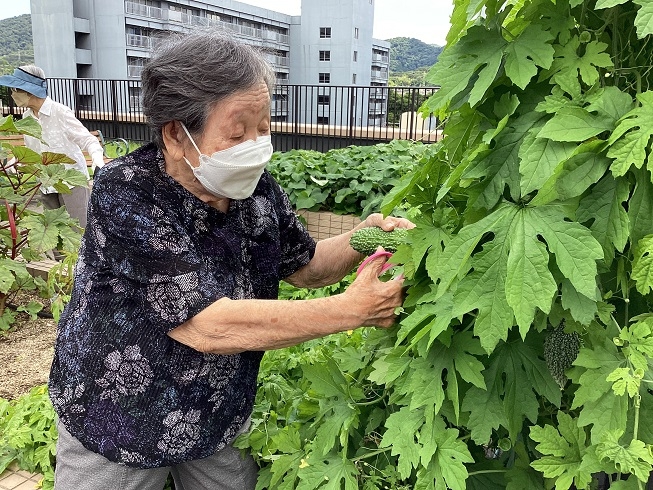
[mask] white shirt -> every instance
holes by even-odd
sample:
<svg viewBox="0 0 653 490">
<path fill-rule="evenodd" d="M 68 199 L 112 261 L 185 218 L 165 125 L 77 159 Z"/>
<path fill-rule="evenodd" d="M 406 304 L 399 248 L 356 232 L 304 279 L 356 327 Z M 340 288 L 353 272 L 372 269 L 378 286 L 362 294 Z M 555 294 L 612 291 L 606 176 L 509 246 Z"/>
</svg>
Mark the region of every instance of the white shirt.
<svg viewBox="0 0 653 490">
<path fill-rule="evenodd" d="M 23 117 L 34 117 L 40 124 L 42 128 L 42 138 L 46 144 L 37 139 L 26 135 L 24 136 L 25 146 L 39 153 L 46 152 L 62 153 L 75 160 L 75 164 L 65 164 L 66 168 L 70 169 L 74 168 L 81 172 L 89 178 L 86 160 L 81 150 L 86 150 L 94 161 L 102 161 L 103 150 L 97 138 L 89 132 L 75 116 L 70 108 L 53 100 L 48 96 L 44 101 L 36 117 L 30 107 L 25 111 Z M 45 193 L 53 193 L 57 191 L 53 188 L 41 189 Z"/>
</svg>

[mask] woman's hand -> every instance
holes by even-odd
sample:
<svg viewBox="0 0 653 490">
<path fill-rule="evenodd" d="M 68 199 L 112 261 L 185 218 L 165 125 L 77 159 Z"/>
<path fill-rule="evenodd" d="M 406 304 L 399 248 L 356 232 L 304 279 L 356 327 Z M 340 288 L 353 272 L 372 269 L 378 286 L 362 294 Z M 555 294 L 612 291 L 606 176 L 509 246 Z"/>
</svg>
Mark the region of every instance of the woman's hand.
<svg viewBox="0 0 653 490">
<path fill-rule="evenodd" d="M 381 213 L 372 213 L 353 230 L 357 230 L 362 228 L 375 226 L 379 227 L 385 231 L 391 231 L 397 228 L 403 228 L 410 229 L 415 227 L 415 224 L 408 219 L 391 216 L 384 218 Z"/>
<path fill-rule="evenodd" d="M 396 321 L 395 309 L 403 304 L 404 295 L 403 288 L 404 276 L 387 281 L 381 281 L 378 277 L 381 273 L 388 256 L 380 256 L 370 261 L 358 274 L 354 281 L 343 294 L 353 306 L 360 316 L 360 324 L 387 328 L 392 326 Z"/>
</svg>

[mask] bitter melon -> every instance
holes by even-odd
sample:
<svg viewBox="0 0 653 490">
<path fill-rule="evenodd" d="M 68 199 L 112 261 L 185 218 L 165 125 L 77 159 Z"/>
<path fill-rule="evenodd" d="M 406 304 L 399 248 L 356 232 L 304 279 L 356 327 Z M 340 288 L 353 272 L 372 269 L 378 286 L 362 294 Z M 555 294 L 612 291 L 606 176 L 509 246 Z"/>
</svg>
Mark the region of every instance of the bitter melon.
<svg viewBox="0 0 653 490">
<path fill-rule="evenodd" d="M 355 250 L 364 255 L 370 255 L 376 252 L 377 249 L 380 245 L 385 250 L 392 253 L 396 252 L 398 246 L 405 243 L 407 230 L 404 228 L 396 228 L 392 231 L 385 231 L 379 227 L 365 227 L 354 232 L 350 239 L 350 246 Z"/>
<path fill-rule="evenodd" d="M 567 382 L 567 378 L 565 371 L 572 366 L 573 361 L 577 358 L 581 344 L 581 338 L 577 332 L 566 333 L 564 330 L 564 321 L 547 334 L 544 343 L 544 357 L 548 368 L 552 376 L 562 390 Z"/>
</svg>

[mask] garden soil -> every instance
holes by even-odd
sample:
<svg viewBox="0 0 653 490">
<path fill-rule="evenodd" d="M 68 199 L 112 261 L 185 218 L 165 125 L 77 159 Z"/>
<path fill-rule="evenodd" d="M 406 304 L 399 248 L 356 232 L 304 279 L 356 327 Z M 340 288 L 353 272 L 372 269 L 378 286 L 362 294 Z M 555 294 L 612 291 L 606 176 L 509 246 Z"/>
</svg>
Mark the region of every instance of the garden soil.
<svg viewBox="0 0 653 490">
<path fill-rule="evenodd" d="M 50 368 L 53 356 L 53 351 L 56 332 L 56 324 L 54 319 L 40 316 L 32 320 L 27 314 L 20 313 L 11 330 L 7 332 L 0 332 L 0 397 L 13 400 L 29 392 L 31 388 L 47 383 Z M 24 304 L 25 296 L 10 300 L 12 304 Z M 46 308 L 43 313 L 49 314 Z M 42 303 L 44 299 L 36 299 Z"/>
</svg>

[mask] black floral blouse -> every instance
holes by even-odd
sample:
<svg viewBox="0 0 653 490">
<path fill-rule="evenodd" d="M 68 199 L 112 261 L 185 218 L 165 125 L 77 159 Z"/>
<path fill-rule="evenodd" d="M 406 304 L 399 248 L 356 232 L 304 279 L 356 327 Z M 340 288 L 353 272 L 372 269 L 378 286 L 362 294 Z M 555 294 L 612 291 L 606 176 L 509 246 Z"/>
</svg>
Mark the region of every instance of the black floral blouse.
<svg viewBox="0 0 653 490">
<path fill-rule="evenodd" d="M 211 455 L 231 441 L 250 414 L 255 396 L 257 372 L 263 352 L 246 352 L 234 355 L 205 355 L 170 338 L 167 333 L 220 298 L 243 299 L 252 298 L 273 299 L 277 297 L 279 280 L 289 276 L 311 260 L 316 244 L 297 219 L 284 192 L 266 171 L 251 198 L 232 201 L 226 214 L 203 203 L 164 172 L 163 154 L 151 143 L 110 164 L 96 174 L 85 231 L 76 268 L 73 295 L 60 320 L 49 386 L 50 396 L 61 422 L 85 447 L 119 463 L 140 468 L 160 467 Z"/>
</svg>

